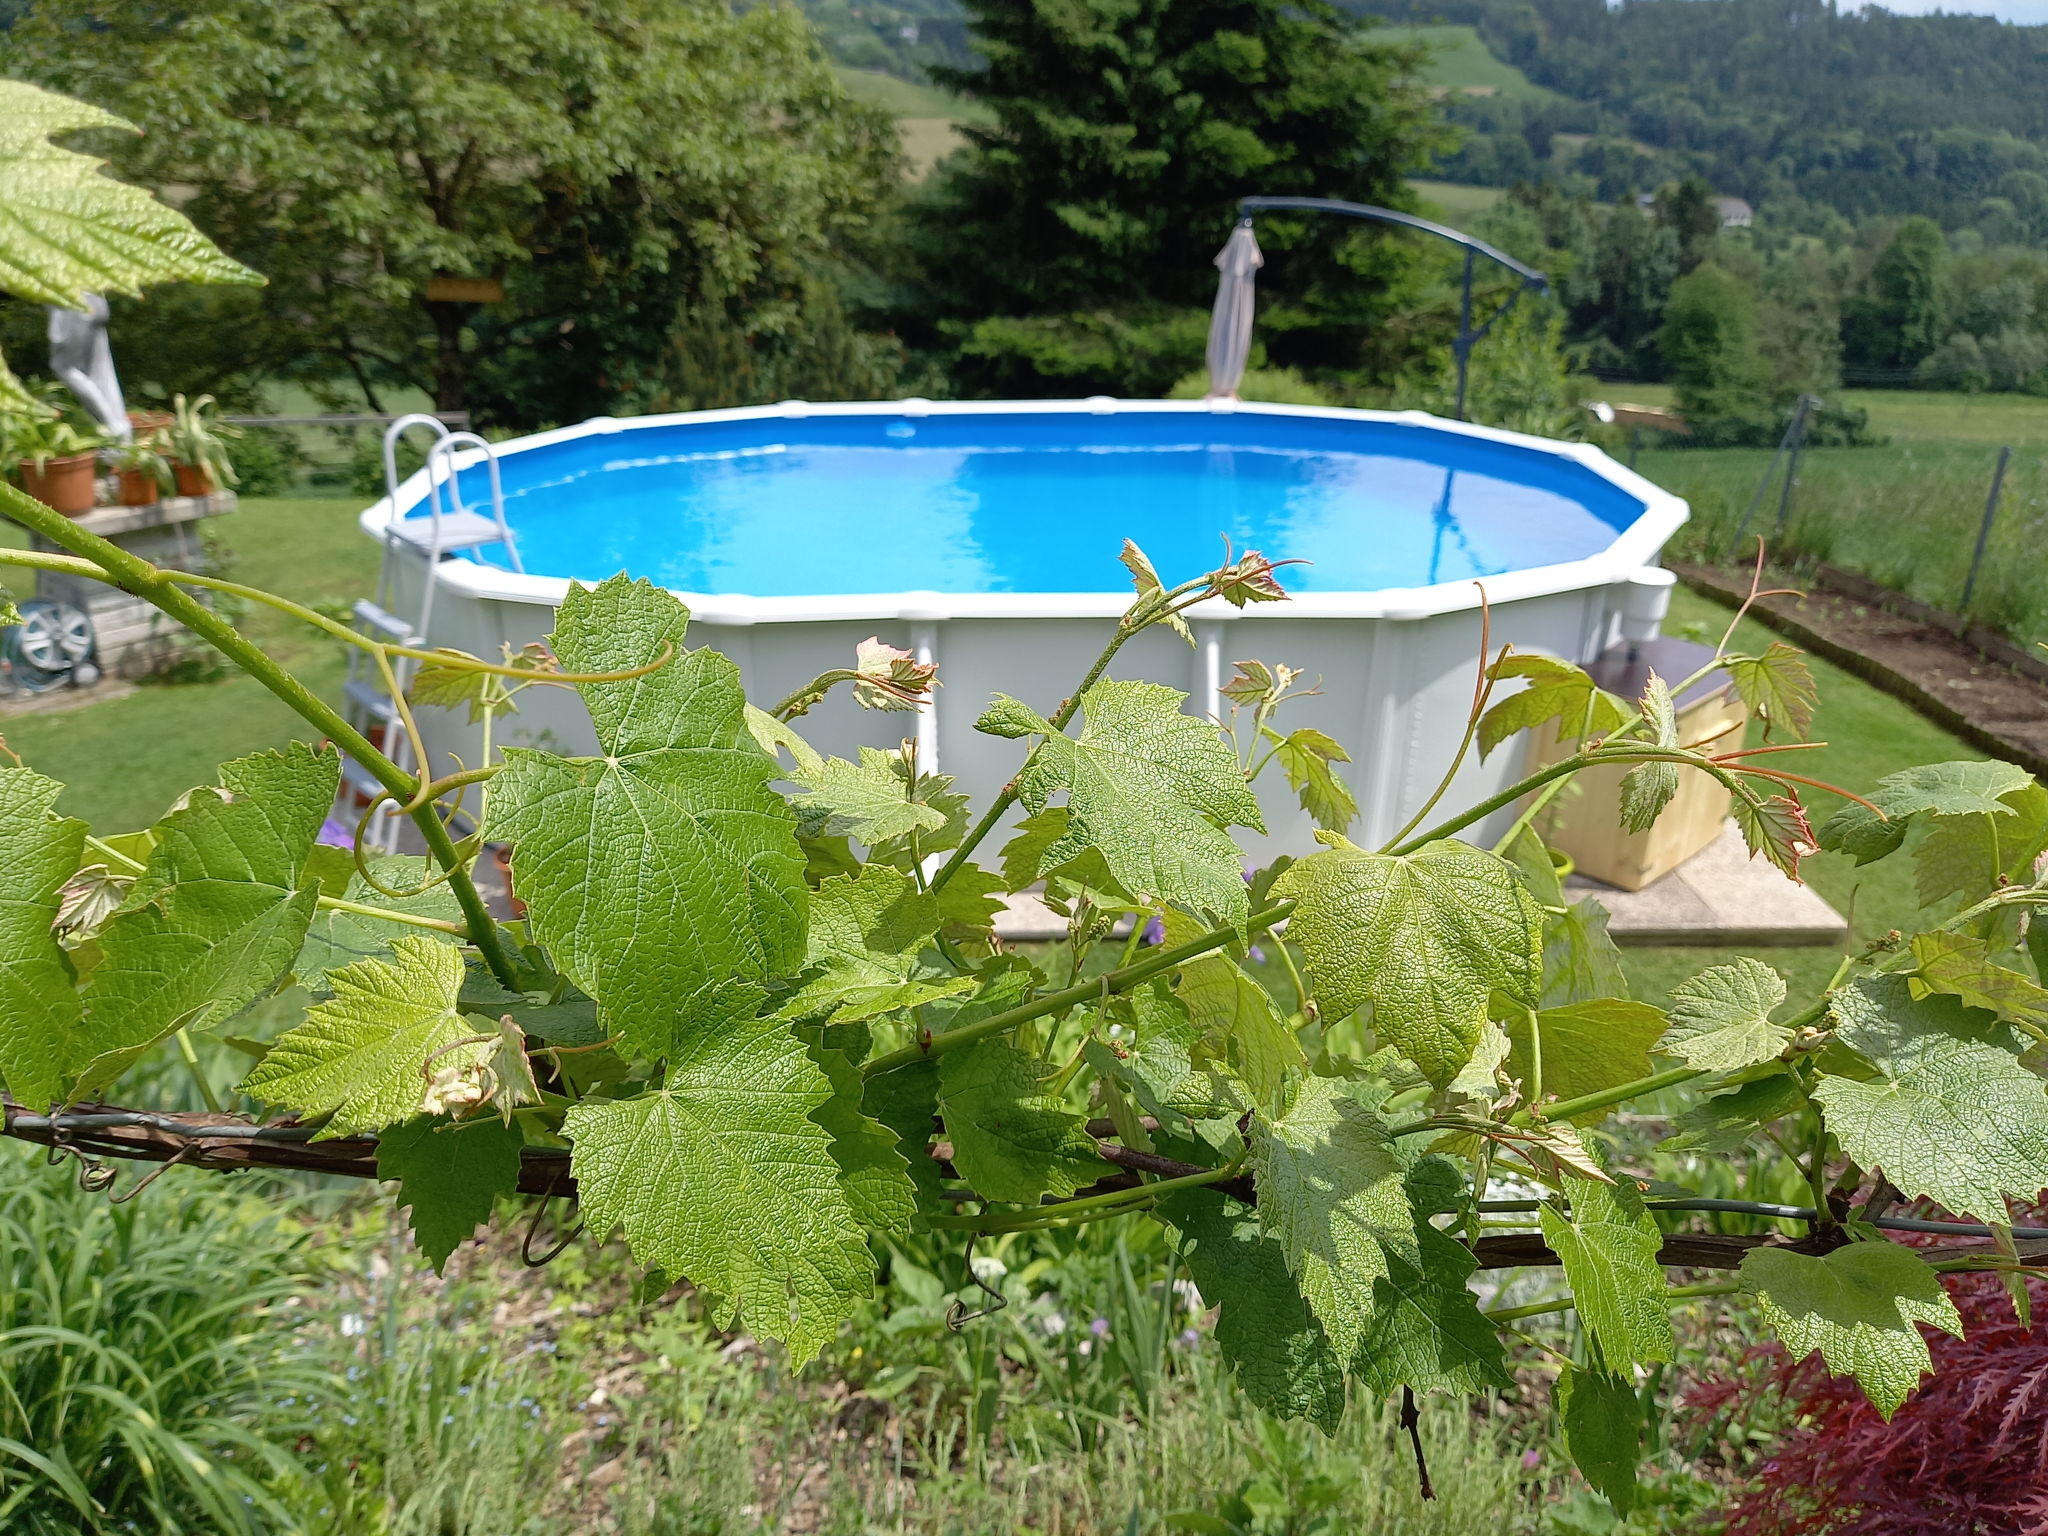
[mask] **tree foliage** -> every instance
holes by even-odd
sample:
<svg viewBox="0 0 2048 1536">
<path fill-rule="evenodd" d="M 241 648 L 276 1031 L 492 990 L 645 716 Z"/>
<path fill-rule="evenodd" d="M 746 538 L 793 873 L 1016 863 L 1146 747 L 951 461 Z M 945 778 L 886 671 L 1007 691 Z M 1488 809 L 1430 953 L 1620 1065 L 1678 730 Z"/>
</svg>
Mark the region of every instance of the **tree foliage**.
<svg viewBox="0 0 2048 1536">
<path fill-rule="evenodd" d="M 844 97 L 801 19 L 780 7 L 578 1 L 322 5 L 309 0 L 203 0 L 170 13 L 140 1 L 51 0 L 12 30 L 6 68 L 127 115 L 147 132 L 115 152 L 123 173 L 149 187 L 179 189 L 183 209 L 231 253 L 271 278 L 259 299 L 227 306 L 211 296 L 179 300 L 192 316 L 240 336 L 239 368 L 257 374 L 307 363 L 352 375 L 373 402 L 391 385 L 424 387 L 439 406 L 527 424 L 577 418 L 605 409 L 721 403 L 703 357 L 708 345 L 753 356 L 756 389 L 872 392 L 887 349 L 857 337 L 832 294 L 828 272 L 858 238 L 895 177 L 893 125 Z M 505 300 L 486 304 L 429 294 L 434 277 L 503 280 Z"/>
</svg>

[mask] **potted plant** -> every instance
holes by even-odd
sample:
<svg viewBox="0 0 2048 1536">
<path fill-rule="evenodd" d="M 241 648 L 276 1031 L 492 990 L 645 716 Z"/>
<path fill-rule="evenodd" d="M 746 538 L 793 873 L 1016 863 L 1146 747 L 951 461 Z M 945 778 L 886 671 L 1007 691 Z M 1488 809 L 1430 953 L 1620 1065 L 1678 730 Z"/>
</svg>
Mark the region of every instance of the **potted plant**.
<svg viewBox="0 0 2048 1536">
<path fill-rule="evenodd" d="M 219 419 L 214 397 L 205 394 L 190 402 L 183 394 L 174 397 L 172 422 L 165 433 L 178 493 L 185 496 L 205 496 L 224 485 L 233 486 L 239 481 L 225 447 L 227 441 L 242 436 L 241 429 Z"/>
<path fill-rule="evenodd" d="M 74 424 L 52 405 L 44 404 L 33 410 L 12 412 L 0 419 L 0 439 L 4 439 L 6 459 L 18 465 L 20 482 L 25 493 L 68 516 L 77 516 L 93 509 L 96 497 L 97 450 L 106 442 L 103 434 Z"/>
<path fill-rule="evenodd" d="M 163 430 L 140 432 L 130 441 L 116 446 L 112 456 L 120 480 L 120 503 L 124 506 L 142 506 L 154 503 L 173 492 L 174 477 L 170 461 L 165 452 L 167 446 Z"/>
</svg>

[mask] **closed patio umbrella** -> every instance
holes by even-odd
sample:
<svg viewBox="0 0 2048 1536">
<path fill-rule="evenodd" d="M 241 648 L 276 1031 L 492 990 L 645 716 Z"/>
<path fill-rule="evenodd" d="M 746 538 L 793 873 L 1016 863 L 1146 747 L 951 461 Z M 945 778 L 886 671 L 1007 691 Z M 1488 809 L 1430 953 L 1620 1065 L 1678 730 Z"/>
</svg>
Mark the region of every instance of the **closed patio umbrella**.
<svg viewBox="0 0 2048 1536">
<path fill-rule="evenodd" d="M 1210 379 L 1208 397 L 1235 397 L 1244 375 L 1250 354 L 1255 302 L 1256 273 L 1264 261 L 1248 217 L 1235 227 L 1214 262 L 1221 274 L 1207 346 L 1206 360 Z"/>
</svg>

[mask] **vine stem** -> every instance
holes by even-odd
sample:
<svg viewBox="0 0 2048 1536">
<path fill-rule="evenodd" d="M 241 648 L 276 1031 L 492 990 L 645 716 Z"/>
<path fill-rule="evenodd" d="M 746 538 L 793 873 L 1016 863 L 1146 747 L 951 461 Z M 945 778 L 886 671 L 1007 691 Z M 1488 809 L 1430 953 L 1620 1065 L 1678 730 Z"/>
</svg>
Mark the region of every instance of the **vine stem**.
<svg viewBox="0 0 2048 1536">
<path fill-rule="evenodd" d="M 1251 916 L 1243 930 L 1227 926 L 1133 963 L 942 1034 L 924 1036 L 912 1044 L 870 1059 L 862 1068 L 864 1076 L 876 1076 L 1006 1032 L 1021 1025 L 1129 989 L 1150 978 L 1225 945 L 1242 936 L 1262 931 L 1289 917 L 1295 906 L 1290 900 Z"/>
<path fill-rule="evenodd" d="M 142 598 L 207 641 L 368 770 L 402 804 L 418 792 L 419 780 L 400 768 L 343 717 L 212 610 L 205 607 L 152 564 L 78 526 L 74 521 L 13 488 L 0 484 L 0 509 L 15 521 L 98 568 L 86 574 Z M 520 979 L 495 923 L 444 826 L 430 804 L 411 813 L 436 862 L 443 867 L 463 912 L 468 936 L 500 983 L 515 990 Z"/>
<path fill-rule="evenodd" d="M 1557 1300 L 1482 1312 L 1482 1316 L 1497 1328 L 1522 1319 L 1576 1309 L 1576 1297 L 1566 1296 Z M 1665 1301 L 1669 1303 L 1738 1293 L 1743 1288 L 1740 1281 L 1728 1281 L 1666 1288 Z"/>
<path fill-rule="evenodd" d="M 1150 1204 L 1163 1194 L 1181 1189 L 1207 1186 L 1234 1177 L 1240 1169 L 1234 1164 L 1103 1194 L 1056 1202 L 1010 1213 L 926 1217 L 927 1223 L 936 1228 L 992 1233 L 1023 1230 L 1070 1221 L 1095 1220 L 1124 1214 Z"/>
</svg>

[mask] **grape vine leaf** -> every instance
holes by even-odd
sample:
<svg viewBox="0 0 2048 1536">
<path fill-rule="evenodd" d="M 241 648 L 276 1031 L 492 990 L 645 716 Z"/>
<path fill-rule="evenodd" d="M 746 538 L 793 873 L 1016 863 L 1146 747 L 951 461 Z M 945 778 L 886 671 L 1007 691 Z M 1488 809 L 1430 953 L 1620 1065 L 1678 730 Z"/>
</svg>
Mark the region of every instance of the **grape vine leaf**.
<svg viewBox="0 0 2048 1536">
<path fill-rule="evenodd" d="M 1869 1082 L 1825 1074 L 1812 1091 L 1843 1151 L 1866 1169 L 1881 1168 L 1904 1195 L 1926 1197 L 1949 1211 L 1996 1223 L 2007 1223 L 2006 1194 L 2031 1202 L 2048 1184 L 2048 1087 L 1995 1039 L 2006 1026 L 1942 993 L 1914 999 L 1905 976 L 1887 975 L 1857 979 L 1835 993 L 1830 1006 L 1838 1038 L 1873 1064 L 1881 1075 Z"/>
<path fill-rule="evenodd" d="M 53 932 L 64 886 L 79 869 L 87 827 L 83 821 L 57 816 L 54 807 L 63 785 L 25 769 L 0 766 L 0 1080 L 18 1103 L 40 1112 L 63 1096 L 67 1052 L 81 1012 L 71 966 Z"/>
<path fill-rule="evenodd" d="M 1238 1118 L 1252 1105 L 1251 1094 L 1227 1066 L 1227 1042 L 1211 1035 L 1194 1021 L 1185 1002 L 1174 994 L 1162 978 L 1126 994 L 1121 1007 L 1132 1022 L 1133 1040 L 1115 1059 L 1115 1073 L 1147 1109 L 1163 1120 L 1175 1114 L 1191 1119 Z"/>
<path fill-rule="evenodd" d="M 847 836 L 869 847 L 914 833 L 937 834 L 947 827 L 946 811 L 914 798 L 914 789 L 904 756 L 863 745 L 857 762 L 832 756 L 798 767 L 788 778 L 805 793 L 791 801 L 804 836 Z M 920 838 L 920 852 L 938 851 L 944 844 L 935 836 L 929 844 Z"/>
<path fill-rule="evenodd" d="M 1737 824 L 1752 857 L 1761 855 L 1790 878 L 1798 882 L 1800 861 L 1817 850 L 1814 833 L 1802 804 L 1787 795 L 1774 795 L 1754 800 L 1748 793 L 1738 792 L 1730 797 L 1730 813 Z"/>
<path fill-rule="evenodd" d="M 813 1116 L 832 1096 L 831 1085 L 789 1025 L 770 1016 L 679 1034 L 660 1087 L 630 1099 L 586 1099 L 569 1108 L 565 1123 L 582 1208 L 593 1235 L 621 1229 L 636 1260 L 716 1294 L 723 1326 L 738 1312 L 754 1334 L 784 1341 L 795 1369 L 812 1359 L 873 1287 L 873 1266 L 826 1129 Z"/>
<path fill-rule="evenodd" d="M 907 1173 L 920 1204 L 936 1207 L 944 1201 L 945 1182 L 941 1169 L 931 1155 L 936 1129 L 939 1060 L 927 1057 L 879 1074 L 864 1075 L 861 1086 L 862 1114 L 885 1128 L 894 1139 L 893 1143 L 907 1164 Z"/>
<path fill-rule="evenodd" d="M 85 309 L 88 293 L 140 295 L 143 284 L 160 282 L 261 283 L 263 277 L 226 256 L 182 214 L 145 191 L 101 174 L 102 160 L 51 142 L 55 136 L 85 129 L 133 129 L 133 125 L 99 107 L 16 80 L 0 80 L 0 290 L 31 302 L 71 310 Z M 0 406 L 25 410 L 34 402 L 0 361 Z"/>
<path fill-rule="evenodd" d="M 1300 1081 L 1286 1113 L 1274 1121 L 1254 1119 L 1249 1158 L 1258 1185 L 1260 1222 L 1280 1241 L 1302 1293 L 1343 1360 L 1356 1355 L 1375 1310 L 1375 1282 L 1389 1275 L 1390 1259 L 1396 1256 L 1413 1268 L 1421 1265 L 1398 1150 L 1384 1123 L 1339 1080 L 1311 1075 Z"/>
<path fill-rule="evenodd" d="M 1726 1072 L 1779 1057 L 1792 1038 L 1790 1030 L 1772 1021 L 1770 1014 L 1786 1000 L 1785 980 L 1773 968 L 1746 956 L 1729 963 L 1711 967 L 1671 990 L 1671 1028 L 1659 1048 L 1691 1068 Z"/>
<path fill-rule="evenodd" d="M 1570 1203 L 1569 1214 L 1547 1203 L 1538 1211 L 1545 1242 L 1558 1256 L 1576 1300 L 1578 1314 L 1608 1363 L 1618 1365 L 1671 1361 L 1674 1353 L 1674 1336 L 1666 1296 L 1666 1279 L 1658 1259 L 1662 1238 L 1633 1181 L 1624 1176 L 1610 1183 L 1568 1175 L 1563 1184 Z"/>
<path fill-rule="evenodd" d="M 1335 763 L 1352 761 L 1341 745 L 1325 733 L 1305 726 L 1283 736 L 1269 728 L 1262 733 L 1272 743 L 1274 760 L 1280 765 L 1303 808 L 1318 828 L 1342 833 L 1348 829 L 1359 813 L 1354 795 L 1335 770 Z"/>
<path fill-rule="evenodd" d="M 1967 1006 L 1990 1011 L 2042 1039 L 2048 1036 L 2048 990 L 2026 974 L 1992 962 L 1992 945 L 1985 939 L 1965 934 L 1936 931 L 1915 935 L 1909 946 L 1918 967 L 1908 983 L 1916 1000 L 1933 993 L 1954 996 Z"/>
<path fill-rule="evenodd" d="M 1758 655 L 1731 655 L 1722 660 L 1738 696 L 1763 723 L 1766 741 L 1779 729 L 1797 741 L 1807 740 L 1818 701 L 1817 689 L 1803 652 L 1779 639 Z"/>
<path fill-rule="evenodd" d="M 1505 1070 L 1529 1092 L 1534 1093 L 1539 1044 L 1543 1095 L 1567 1100 L 1598 1092 L 1650 1076 L 1652 1069 L 1649 1051 L 1667 1027 L 1664 1013 L 1651 1005 L 1620 998 L 1602 998 L 1540 1010 L 1532 1016 L 1514 1009 L 1505 1027 L 1511 1046 Z M 1608 1111 L 1595 1111 L 1577 1123 L 1591 1123 Z"/>
<path fill-rule="evenodd" d="M 906 1234 L 916 1213 L 916 1189 L 896 1132 L 865 1112 L 862 1076 L 845 1051 L 828 1043 L 825 1028 L 799 1025 L 798 1032 L 827 1080 L 831 1093 L 811 1117 L 830 1134 L 832 1155 L 841 1172 L 841 1182 L 857 1220 L 863 1227 L 893 1235 Z"/>
<path fill-rule="evenodd" d="M 1917 1325 L 1923 1323 L 1961 1338 L 1963 1324 L 1936 1271 L 1907 1248 L 1882 1240 L 1853 1243 L 1817 1257 L 1774 1247 L 1754 1248 L 1744 1255 L 1740 1272 L 1742 1287 L 1757 1298 L 1766 1317 L 1795 1362 L 1818 1350 L 1831 1373 L 1854 1376 L 1887 1421 L 1932 1366 L 1929 1349 Z"/>
<path fill-rule="evenodd" d="M 1560 739 L 1608 735 L 1629 719 L 1632 712 L 1625 701 L 1597 687 L 1586 671 L 1566 661 L 1536 654 L 1510 652 L 1489 670 L 1495 680 L 1526 678 L 1527 686 L 1492 705 L 1481 718 L 1478 740 L 1482 760 L 1511 735 L 1549 721 L 1557 720 Z"/>
<path fill-rule="evenodd" d="M 1008 739 L 1019 739 L 1030 734 L 1053 735 L 1058 733 L 1048 720 L 1019 701 L 1007 695 L 997 694 L 976 722 L 976 731 Z"/>
<path fill-rule="evenodd" d="M 1346 1408 L 1343 1362 L 1302 1296 L 1279 1243 L 1262 1232 L 1257 1217 L 1212 1189 L 1187 1189 L 1172 1195 L 1158 1207 L 1161 1218 L 1180 1230 L 1181 1253 L 1204 1301 L 1218 1308 L 1215 1337 L 1248 1399 L 1275 1416 L 1304 1418 L 1333 1434 Z"/>
<path fill-rule="evenodd" d="M 1235 756 L 1215 727 L 1181 711 L 1187 695 L 1157 684 L 1109 679 L 1090 686 L 1080 698 L 1084 726 L 1077 738 L 1053 733 L 1042 738 L 1017 781 L 1020 799 L 1032 814 L 1045 810 L 1052 794 L 1065 790 L 1069 820 L 1066 835 L 1042 854 L 1039 873 L 1056 868 L 1089 849 L 1099 852 L 1119 886 L 1135 895 L 1160 899 L 1220 920 L 1240 924 L 1248 913 L 1242 853 L 1225 828 L 1236 825 L 1264 831 L 1260 811 Z"/>
<path fill-rule="evenodd" d="M 1671 1123 L 1674 1134 L 1660 1144 L 1666 1149 L 1726 1153 L 1739 1149 L 1765 1124 L 1797 1110 L 1807 1102 L 1797 1080 L 1787 1071 L 1775 1071 L 1726 1093 L 1712 1096 L 1686 1110 Z"/>
<path fill-rule="evenodd" d="M 1427 1218 L 1457 1211 L 1461 1177 L 1443 1158 L 1424 1157 L 1405 1174 L 1404 1186 L 1414 1217 L 1415 1261 L 1399 1250 L 1386 1252 L 1387 1273 L 1374 1282 L 1374 1310 L 1352 1362 L 1352 1374 L 1362 1390 L 1384 1396 L 1403 1384 L 1414 1389 L 1480 1392 L 1510 1385 L 1498 1329 L 1482 1315 L 1467 1283 L 1477 1264 L 1469 1248 Z"/>
<path fill-rule="evenodd" d="M 630 680 L 579 684 L 603 751 L 596 759 L 574 760 L 536 749 L 508 748 L 490 800 L 487 838 L 514 843 L 513 874 L 536 936 L 562 971 L 595 1000 L 615 1030 L 639 1016 L 661 1019 L 683 998 L 715 984 L 756 982 L 793 973 L 803 958 L 807 891 L 791 810 L 768 785 L 780 770 L 751 734 L 736 665 L 715 651 L 682 649 L 689 613 L 673 596 L 644 582 L 615 577 L 593 589 L 571 584 L 550 643 L 570 672 L 608 672 L 643 667 L 671 651 L 667 665 Z"/>
<path fill-rule="evenodd" d="M 1118 560 L 1131 572 L 1133 588 L 1137 595 L 1129 615 L 1134 622 L 1157 611 L 1168 601 L 1167 592 L 1150 561 L 1132 540 L 1125 538 Z M 1166 613 L 1161 620 L 1192 649 L 1196 641 L 1185 621 L 1178 613 Z"/>
<path fill-rule="evenodd" d="M 1848 852 L 1859 866 L 1891 853 L 1901 845 L 1911 818 L 1921 814 L 1954 815 L 1981 814 L 2004 817 L 2016 814 L 2003 798 L 2032 784 L 2031 775 L 2016 765 L 1994 761 L 1960 761 L 1914 767 L 1883 777 L 1868 795 L 1869 805 L 1847 803 L 1820 827 L 1817 840 L 1822 850 Z"/>
<path fill-rule="evenodd" d="M 937 897 L 916 887 L 909 877 L 887 865 L 869 864 L 855 875 L 827 878 L 812 895 L 805 980 L 782 1007 L 785 1018 L 818 1017 L 845 1024 L 912 1007 L 974 989 L 975 977 L 937 975 L 918 961 L 940 926 Z"/>
<path fill-rule="evenodd" d="M 1643 1408 L 1633 1383 L 1605 1371 L 1569 1366 L 1561 1370 L 1556 1389 L 1557 1408 L 1568 1451 L 1586 1481 L 1610 1503 L 1617 1514 L 1626 1517 L 1636 1496 Z"/>
<path fill-rule="evenodd" d="M 939 1060 L 938 1098 L 959 1174 L 985 1200 L 1034 1205 L 1046 1193 L 1064 1197 L 1114 1170 L 1097 1153 L 1095 1139 L 1086 1132 L 1086 1118 L 1042 1081 L 1054 1070 L 1046 1061 L 998 1039 L 985 1039 L 951 1051 Z"/>
<path fill-rule="evenodd" d="M 389 956 L 392 941 L 403 934 L 419 932 L 416 926 L 336 909 L 318 909 L 291 970 L 299 984 L 316 993 L 327 990 L 327 974 L 358 959 Z M 338 894 L 352 902 L 394 912 L 452 922 L 463 920 L 460 904 L 446 883 L 427 885 L 431 867 L 428 860 L 421 856 L 376 854 L 366 858 L 372 874 L 385 888 L 418 894 L 392 898 L 369 883 L 351 867 L 347 884 Z M 331 849 L 348 861 L 347 850 Z"/>
<path fill-rule="evenodd" d="M 420 1252 L 440 1274 L 452 1252 L 490 1220 L 498 1196 L 515 1192 L 519 1183 L 523 1137 L 516 1124 L 508 1125 L 494 1116 L 483 1116 L 457 1126 L 445 1121 L 421 1117 L 387 1128 L 379 1134 L 376 1155 L 378 1178 L 399 1183 L 397 1204 L 410 1209 L 410 1226 Z"/>
<path fill-rule="evenodd" d="M 2023 880 L 2048 844 L 2048 789 L 2032 782 L 2000 796 L 2000 802 L 2011 809 L 2011 816 L 1979 812 L 1932 816 L 1925 836 L 1914 854 L 1917 894 L 1925 907 L 1955 896 L 1972 903 L 1994 892 L 2002 882 Z"/>
<path fill-rule="evenodd" d="M 1516 869 L 1543 916 L 1543 1007 L 1629 996 L 1629 985 L 1619 951 L 1608 930 L 1609 914 L 1596 898 L 1589 896 L 1569 903 L 1551 854 L 1531 827 L 1523 827 L 1501 853 Z"/>
<path fill-rule="evenodd" d="M 304 874 L 311 848 L 334 800 L 339 775 L 339 754 L 294 742 L 284 751 L 253 754 L 221 765 L 221 792 L 197 791 L 153 829 L 158 842 L 122 904 L 98 935 L 102 954 L 86 992 L 87 1016 L 76 1038 L 77 1092 L 86 1093 L 112 1080 L 146 1049 L 178 1028 L 207 1030 L 232 1017 L 267 992 L 294 962 L 311 922 L 319 890 Z"/>
<path fill-rule="evenodd" d="M 1679 764 L 1668 762 L 1646 762 L 1625 773 L 1621 786 L 1621 815 L 1624 826 L 1631 832 L 1642 833 L 1652 826 L 1676 794 L 1679 784 Z M 1651 671 L 1640 705 L 1641 716 L 1648 727 L 1649 742 L 1668 751 L 1680 747 L 1676 724 L 1675 707 L 1666 682 Z"/>
<path fill-rule="evenodd" d="M 1276 1098 L 1288 1070 L 1304 1066 L 1306 1058 L 1292 1029 L 1278 1010 L 1269 991 L 1226 955 L 1210 954 L 1184 964 L 1178 970 L 1173 992 L 1186 1008 L 1193 1028 L 1201 1035 L 1224 1045 L 1224 1057 L 1257 1101 L 1267 1104 Z M 1179 942 L 1175 924 L 1168 923 L 1168 942 Z"/>
<path fill-rule="evenodd" d="M 310 1008 L 304 1022 L 280 1036 L 242 1085 L 253 1097 L 309 1115 L 331 1115 L 316 1139 L 377 1132 L 421 1114 L 431 1079 L 440 1072 L 477 1071 L 490 1059 L 495 1041 L 477 1038 L 494 1032 L 485 1021 L 466 1019 L 458 1009 L 464 969 L 461 951 L 448 941 L 407 935 L 393 942 L 391 962 L 373 958 L 340 967 L 329 974 L 334 996 Z"/>
<path fill-rule="evenodd" d="M 1303 947 L 1323 1019 L 1334 1023 L 1368 1002 L 1373 1006 L 1372 1025 L 1379 1038 L 1401 1050 L 1438 1087 L 1448 1084 L 1471 1057 L 1496 989 L 1526 1007 L 1535 1007 L 1541 994 L 1541 913 L 1510 865 L 1496 856 L 1455 840 L 1439 840 L 1404 856 L 1369 852 L 1326 832 L 1329 849 L 1293 864 L 1275 885 L 1274 895 L 1296 901 L 1288 937 Z"/>
<path fill-rule="evenodd" d="M 0 586 L 0 629 L 17 626 L 23 622 L 12 592 L 4 586 Z M 0 405 L 11 404 L 16 409 L 22 408 L 20 402 L 25 400 L 33 404 L 33 397 L 20 390 L 18 384 L 13 384 L 17 398 L 10 402 L 4 394 L 0 394 Z M 4 361 L 0 361 L 0 391 L 4 391 L 13 382 L 5 369 Z"/>
</svg>

